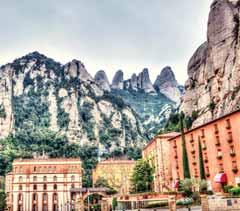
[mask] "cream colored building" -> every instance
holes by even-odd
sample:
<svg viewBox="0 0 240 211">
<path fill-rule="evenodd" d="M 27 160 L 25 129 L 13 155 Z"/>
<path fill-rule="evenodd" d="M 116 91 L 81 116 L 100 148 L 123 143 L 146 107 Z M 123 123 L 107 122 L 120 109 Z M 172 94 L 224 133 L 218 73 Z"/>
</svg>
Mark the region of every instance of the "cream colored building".
<svg viewBox="0 0 240 211">
<path fill-rule="evenodd" d="M 10 211 L 58 211 L 70 210 L 74 207 L 74 203 L 76 199 L 75 195 L 71 194 L 70 189 L 73 188 L 82 188 L 82 171 L 80 159 L 71 159 L 63 158 L 59 159 L 39 158 L 33 159 L 22 159 L 14 160 L 13 165 L 13 171 L 6 175 L 5 184 L 5 191 L 7 195 L 7 206 Z"/>
<path fill-rule="evenodd" d="M 106 160 L 98 163 L 96 167 L 93 171 L 93 185 L 96 185 L 95 184 L 99 178 L 103 178 L 107 180 L 108 184 L 122 195 L 127 194 L 129 193 L 131 186 L 131 178 L 135 164 L 135 161 L 131 160 Z"/>
<path fill-rule="evenodd" d="M 171 132 L 173 133 L 162 134 L 157 136 L 148 143 L 148 145 L 144 148 L 142 152 L 143 158 L 149 160 L 150 164 L 154 167 L 154 179 L 153 190 L 156 192 L 163 192 L 167 191 L 171 189 L 172 177 L 171 169 L 170 156 L 170 146 L 169 139 L 178 135 L 180 133 Z"/>
</svg>

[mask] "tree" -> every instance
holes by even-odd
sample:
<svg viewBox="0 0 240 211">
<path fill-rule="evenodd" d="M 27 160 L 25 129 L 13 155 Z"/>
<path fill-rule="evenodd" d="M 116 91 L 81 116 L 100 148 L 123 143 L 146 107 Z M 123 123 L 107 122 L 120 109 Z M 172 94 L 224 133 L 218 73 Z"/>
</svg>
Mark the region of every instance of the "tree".
<svg viewBox="0 0 240 211">
<path fill-rule="evenodd" d="M 154 169 L 147 160 L 139 159 L 141 160 L 138 160 L 135 167 L 134 166 L 133 174 L 131 179 L 132 185 L 132 192 L 138 193 L 139 192 L 144 192 L 151 191 L 151 186 L 153 181 L 153 177 Z"/>
<path fill-rule="evenodd" d="M 184 129 L 184 116 L 183 111 L 180 115 L 180 126 L 182 141 L 182 154 L 183 164 L 184 176 L 185 180 L 187 178 L 191 178 L 189 166 L 188 156 L 187 154 L 186 143 Z"/>
<path fill-rule="evenodd" d="M 4 191 L 1 190 L 0 193 L 0 210 L 5 210 L 6 204 L 6 196 L 4 192 Z"/>
<path fill-rule="evenodd" d="M 205 174 L 204 164 L 203 159 L 202 150 L 202 146 L 200 141 L 200 137 L 198 140 L 199 150 L 199 163 L 200 173 L 200 177 L 202 180 L 206 179 Z"/>
<path fill-rule="evenodd" d="M 94 185 L 94 187 L 99 188 L 108 188 L 107 194 L 115 194 L 118 192 L 112 187 L 111 187 L 106 179 L 102 177 L 99 177 Z"/>
</svg>

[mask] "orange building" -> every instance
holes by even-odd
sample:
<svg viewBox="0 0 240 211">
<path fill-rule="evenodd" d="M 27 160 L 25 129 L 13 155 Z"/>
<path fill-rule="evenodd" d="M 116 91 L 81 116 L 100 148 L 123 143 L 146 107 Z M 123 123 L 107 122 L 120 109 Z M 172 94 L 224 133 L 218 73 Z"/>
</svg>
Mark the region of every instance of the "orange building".
<svg viewBox="0 0 240 211">
<path fill-rule="evenodd" d="M 191 177 L 198 178 L 200 177 L 199 152 L 199 142 L 201 143 L 202 149 L 202 155 L 204 163 L 205 174 L 209 184 L 209 188 L 216 192 L 221 191 L 222 186 L 226 184 L 235 185 L 240 183 L 240 119 L 240 111 L 236 111 L 210 122 L 185 132 L 186 146 L 190 169 Z M 171 145 L 170 156 L 172 167 L 172 174 L 174 181 L 177 181 L 183 179 L 182 145 L 182 140 L 181 135 L 179 135 L 169 140 Z"/>
<path fill-rule="evenodd" d="M 168 159 L 170 151 L 170 144 L 168 140 L 178 135 L 180 133 L 178 133 L 172 132 L 174 133 L 169 133 L 156 136 L 154 139 L 153 138 L 143 150 L 142 154 L 144 159 L 146 159 L 150 161 L 151 165 L 155 168 L 154 179 L 154 188 L 153 188 L 155 192 L 162 192 L 166 191 L 170 189 L 172 179 L 170 158 Z"/>
<path fill-rule="evenodd" d="M 80 159 L 69 159 L 65 158 L 59 159 L 50 159 L 46 157 L 41 158 L 29 159 L 22 159 L 14 160 L 13 165 L 13 171 L 6 175 L 5 186 L 5 190 L 7 197 L 7 208 L 11 211 L 25 211 L 29 210 L 34 211 L 46 211 L 69 210 L 73 209 L 76 197 L 70 193 L 70 189 L 75 188 L 82 188 L 82 171 Z"/>
<path fill-rule="evenodd" d="M 98 163 L 96 167 L 93 171 L 93 186 L 94 186 L 98 179 L 101 178 L 105 179 L 108 183 L 108 184 L 122 195 L 128 194 L 130 190 L 131 186 L 131 178 L 135 165 L 135 161 L 131 160 L 113 160 L 109 159 L 109 160 L 102 161 Z"/>
</svg>

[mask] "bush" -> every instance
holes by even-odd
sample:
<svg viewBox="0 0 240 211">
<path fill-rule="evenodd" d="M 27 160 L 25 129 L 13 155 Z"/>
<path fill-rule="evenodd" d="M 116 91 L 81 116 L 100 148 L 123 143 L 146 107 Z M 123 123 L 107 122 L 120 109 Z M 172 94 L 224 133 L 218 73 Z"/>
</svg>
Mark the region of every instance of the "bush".
<svg viewBox="0 0 240 211">
<path fill-rule="evenodd" d="M 230 193 L 230 190 L 234 188 L 234 186 L 230 185 L 226 185 L 225 187 L 224 185 L 223 191 L 224 189 L 224 193 Z"/>
<path fill-rule="evenodd" d="M 228 191 L 232 194 L 231 195 L 235 196 L 239 196 L 240 194 L 240 187 L 235 187 L 231 189 Z"/>
<path fill-rule="evenodd" d="M 177 200 L 176 205 L 180 205 L 187 206 L 193 204 L 193 201 L 195 201 L 191 198 L 185 198 L 183 199 Z"/>
</svg>

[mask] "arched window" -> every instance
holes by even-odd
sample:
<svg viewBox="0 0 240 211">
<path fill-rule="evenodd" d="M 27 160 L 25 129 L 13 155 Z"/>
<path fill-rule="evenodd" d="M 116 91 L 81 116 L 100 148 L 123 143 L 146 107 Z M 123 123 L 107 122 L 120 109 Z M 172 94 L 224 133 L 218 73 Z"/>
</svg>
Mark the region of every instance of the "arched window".
<svg viewBox="0 0 240 211">
<path fill-rule="evenodd" d="M 34 176 L 33 179 L 34 182 L 37 182 L 37 176 Z"/>
<path fill-rule="evenodd" d="M 20 194 L 18 194 L 18 201 L 23 201 L 23 196 L 20 192 Z"/>
<path fill-rule="evenodd" d="M 19 185 L 19 191 L 22 191 L 22 185 Z"/>
<path fill-rule="evenodd" d="M 43 202 L 42 208 L 43 206 L 43 211 L 48 211 L 48 194 L 47 193 L 43 193 L 43 199 L 42 204 Z"/>
<path fill-rule="evenodd" d="M 54 184 L 54 190 L 57 190 L 57 184 Z"/>
<path fill-rule="evenodd" d="M 57 176 L 54 176 L 53 179 L 54 182 L 58 181 L 57 180 Z"/>
<path fill-rule="evenodd" d="M 75 176 L 73 175 L 72 174 L 71 179 L 72 182 L 75 181 Z"/>
<path fill-rule="evenodd" d="M 35 183 L 33 186 L 33 190 L 37 190 L 37 185 Z"/>
<path fill-rule="evenodd" d="M 37 201 L 37 193 L 33 193 L 33 201 Z"/>
<path fill-rule="evenodd" d="M 47 180 L 47 176 L 44 176 L 43 179 L 44 182 L 48 181 Z"/>
<path fill-rule="evenodd" d="M 47 190 L 47 184 L 44 184 L 43 186 L 43 190 Z"/>
<path fill-rule="evenodd" d="M 23 180 L 22 176 L 19 176 L 19 182 L 23 182 Z"/>
<path fill-rule="evenodd" d="M 17 205 L 18 211 L 23 211 L 23 204 L 22 206 L 23 202 L 23 195 L 20 193 L 18 196 L 18 207 Z"/>
<path fill-rule="evenodd" d="M 57 207 L 58 204 L 57 199 L 58 201 L 58 197 L 57 193 L 53 193 L 53 211 L 57 211 L 58 209 L 58 205 Z"/>
</svg>

